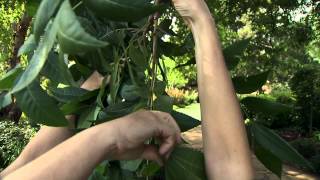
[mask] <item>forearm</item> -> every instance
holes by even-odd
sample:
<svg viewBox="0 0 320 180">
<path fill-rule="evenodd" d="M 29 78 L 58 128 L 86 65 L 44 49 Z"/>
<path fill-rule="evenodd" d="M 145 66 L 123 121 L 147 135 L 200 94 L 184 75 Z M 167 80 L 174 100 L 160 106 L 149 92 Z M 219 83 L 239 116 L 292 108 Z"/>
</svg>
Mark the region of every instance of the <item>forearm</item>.
<svg viewBox="0 0 320 180">
<path fill-rule="evenodd" d="M 48 180 L 52 179 L 67 180 L 72 180 L 87 179 L 95 167 L 106 158 L 105 155 L 111 152 L 115 144 L 112 135 L 113 129 L 108 127 L 101 127 L 104 126 L 111 126 L 108 124 L 103 124 L 84 131 L 74 136 L 68 140 L 57 146 L 33 161 L 5 177 L 4 179 L 12 180 L 19 179 L 29 180 L 38 179 L 44 179 Z M 104 133 L 101 133 L 102 129 Z"/>
<path fill-rule="evenodd" d="M 202 126 L 204 141 L 204 148 L 208 173 L 210 179 L 231 179 L 237 176 L 237 179 L 248 179 L 252 178 L 252 169 L 250 157 L 250 153 L 245 131 L 244 122 L 241 113 L 238 101 L 235 94 L 224 60 L 213 18 L 209 17 L 205 17 L 198 21 L 192 21 L 191 26 L 195 41 L 196 47 L 196 54 L 198 73 L 198 81 L 200 101 L 201 102 Z"/>
<path fill-rule="evenodd" d="M 68 128 L 63 128 L 49 127 L 43 126 L 36 135 L 28 144 L 24 149 L 17 159 L 8 167 L 3 171 L 0 174 L 0 176 L 5 176 L 11 173 L 21 167 L 40 156 L 48 151 L 57 145 L 74 135 L 74 132 Z"/>
</svg>

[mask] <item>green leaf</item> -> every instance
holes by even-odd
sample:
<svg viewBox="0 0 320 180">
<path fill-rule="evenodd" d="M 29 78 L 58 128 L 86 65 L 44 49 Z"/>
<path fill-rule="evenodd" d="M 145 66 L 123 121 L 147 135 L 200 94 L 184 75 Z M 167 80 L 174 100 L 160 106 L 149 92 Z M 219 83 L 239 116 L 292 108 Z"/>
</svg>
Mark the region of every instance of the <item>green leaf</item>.
<svg viewBox="0 0 320 180">
<path fill-rule="evenodd" d="M 139 45 L 131 43 L 129 46 L 129 56 L 134 63 L 135 64 L 136 64 L 138 68 L 144 70 L 148 67 L 148 63 L 147 59 L 144 54 L 140 49 Z"/>
<path fill-rule="evenodd" d="M 40 43 L 39 43 L 38 47 L 33 56 L 30 62 L 30 63 L 20 78 L 13 88 L 12 92 L 10 93 L 14 93 L 19 91 L 25 88 L 34 81 L 39 74 L 45 64 L 46 60 L 47 60 L 48 54 L 53 46 L 56 38 L 56 23 L 54 22 L 48 24 L 44 37 Z"/>
<path fill-rule="evenodd" d="M 250 42 L 250 39 L 246 39 L 238 41 L 237 41 L 232 44 L 224 49 L 223 52 L 225 58 L 226 64 L 229 70 L 231 70 L 235 68 L 239 62 L 240 60 L 240 56 L 243 55 L 244 52 L 248 46 Z"/>
<path fill-rule="evenodd" d="M 310 163 L 292 147 L 284 140 L 271 130 L 267 128 L 256 123 L 253 123 L 251 129 L 253 136 L 258 143 L 265 149 L 269 151 L 284 162 L 288 162 L 294 164 L 292 165 L 297 165 L 310 170 L 314 170 L 314 169 Z"/>
<path fill-rule="evenodd" d="M 155 82 L 154 92 L 156 96 L 159 96 L 164 94 L 165 92 L 165 91 L 167 84 L 163 81 L 159 81 L 159 80 Z"/>
<path fill-rule="evenodd" d="M 36 42 L 39 42 L 40 40 L 40 36 L 44 33 L 45 29 L 45 28 L 52 17 L 56 12 L 62 1 L 63 0 L 42 0 L 37 12 L 36 15 L 34 23 L 34 30 L 33 28 L 34 35 Z"/>
<path fill-rule="evenodd" d="M 145 177 L 148 176 L 152 176 L 156 174 L 161 168 L 157 163 L 152 161 L 153 162 L 149 162 L 149 164 L 147 164 L 143 167 L 141 171 L 141 175 Z"/>
<path fill-rule="evenodd" d="M 0 97 L 0 109 L 4 108 L 11 104 L 12 102 L 12 95 L 9 93 L 4 93 L 6 94 L 1 94 Z"/>
<path fill-rule="evenodd" d="M 101 86 L 100 87 L 99 93 L 97 97 L 97 103 L 101 108 L 105 108 L 104 107 L 103 101 L 105 97 L 105 92 L 108 80 L 109 80 L 109 77 L 105 77 L 102 82 Z"/>
<path fill-rule="evenodd" d="M 204 158 L 203 153 L 200 152 L 186 147 L 177 147 L 173 152 L 170 157 L 165 167 L 165 174 L 166 180 L 207 180 L 205 171 Z"/>
<path fill-rule="evenodd" d="M 35 49 L 36 51 L 37 45 L 37 44 L 35 40 L 35 38 L 33 34 L 31 34 L 20 48 L 18 52 L 18 56 L 20 56 L 24 54 L 28 54 L 34 51 Z"/>
<path fill-rule="evenodd" d="M 254 92 L 258 90 L 266 83 L 269 74 L 269 70 L 268 72 L 264 72 L 259 74 L 247 77 L 236 77 L 232 79 L 234 86 L 236 92 L 240 94 L 249 94 Z"/>
<path fill-rule="evenodd" d="M 137 171 L 142 162 L 142 159 L 138 159 L 136 160 L 124 161 L 120 161 L 121 168 L 125 170 L 129 170 L 129 171 L 133 172 Z"/>
<path fill-rule="evenodd" d="M 121 102 L 119 103 L 110 105 L 98 114 L 97 123 L 103 123 L 103 122 L 111 120 L 122 117 L 131 113 L 134 112 L 135 108 L 138 104 L 133 102 Z"/>
<path fill-rule="evenodd" d="M 257 97 L 247 97 L 243 99 L 242 98 L 241 102 L 248 110 L 255 113 L 259 113 L 267 115 L 275 115 L 283 113 L 289 112 L 293 109 L 291 108 L 293 107 L 283 104 L 273 101 Z"/>
<path fill-rule="evenodd" d="M 83 95 L 76 98 L 70 102 L 67 103 L 62 106 L 61 109 L 65 115 L 66 115 L 77 113 L 81 111 L 79 110 L 82 110 L 88 106 L 87 104 L 84 104 L 84 102 L 89 100 L 97 96 L 97 95 L 99 91 L 97 90 L 93 91 L 89 91 Z"/>
<path fill-rule="evenodd" d="M 75 85 L 75 83 L 73 79 L 73 77 L 66 64 L 65 63 L 63 55 L 59 55 L 56 53 L 52 51 L 51 51 L 48 56 L 47 62 L 46 63 L 41 72 L 41 74 L 45 76 L 51 80 L 52 81 L 57 83 L 61 83 L 67 85 Z M 63 57 L 58 57 L 61 56 Z"/>
<path fill-rule="evenodd" d="M 81 113 L 77 122 L 77 129 L 86 129 L 90 127 L 97 118 L 99 112 L 101 108 L 98 106 L 92 106 L 89 108 L 85 109 L 83 113 Z"/>
<path fill-rule="evenodd" d="M 189 51 L 184 45 L 180 45 L 173 43 L 169 42 L 165 42 L 161 40 L 159 42 L 159 50 L 160 54 L 162 54 L 168 57 L 182 56 L 189 52 Z"/>
<path fill-rule="evenodd" d="M 146 0 L 137 0 L 133 1 L 129 0 L 84 0 L 85 5 L 94 12 L 100 16 L 104 17 L 110 20 L 117 21 L 125 21 L 130 22 L 137 21 L 154 13 L 158 11 L 161 11 L 165 9 L 165 6 L 156 6 L 150 3 L 150 1 Z"/>
<path fill-rule="evenodd" d="M 157 98 L 154 102 L 154 106 L 155 110 L 171 113 L 173 109 L 173 99 L 171 97 L 164 95 L 158 97 Z"/>
<path fill-rule="evenodd" d="M 26 115 L 36 122 L 42 124 L 49 126 L 53 126 L 58 127 L 63 126 L 67 126 L 68 124 L 63 114 L 59 109 L 57 106 L 55 101 L 49 96 L 46 93 L 40 86 L 38 82 L 35 81 L 28 86 L 24 89 L 23 90 L 16 93 L 13 95 L 16 97 L 16 101 L 18 105 Z"/>
<path fill-rule="evenodd" d="M 172 25 L 172 20 L 170 19 L 165 19 L 160 23 L 159 27 L 160 31 L 166 34 L 173 36 L 177 35 L 176 34 L 175 32 L 172 32 L 174 31 L 170 29 L 171 23 Z"/>
<path fill-rule="evenodd" d="M 120 96 L 124 99 L 128 101 L 134 101 L 140 98 L 142 93 L 140 92 L 144 90 L 142 89 L 141 89 L 135 85 L 127 83 L 123 83 L 125 84 L 121 87 L 120 92 Z"/>
<path fill-rule="evenodd" d="M 280 159 L 273 154 L 267 149 L 261 146 L 259 143 L 255 142 L 254 145 L 254 151 L 256 156 L 263 165 L 268 169 L 275 174 L 280 178 L 281 178 L 282 172 L 282 163 Z"/>
<path fill-rule="evenodd" d="M 87 90 L 75 87 L 57 88 L 53 87 L 49 87 L 49 91 L 51 92 L 52 96 L 60 102 L 68 102 L 78 98 L 88 93 L 88 91 Z"/>
<path fill-rule="evenodd" d="M 181 132 L 184 132 L 194 128 L 200 125 L 201 123 L 202 122 L 198 120 L 187 115 L 176 111 L 172 111 L 171 116 L 175 119 L 177 123 L 180 128 Z"/>
<path fill-rule="evenodd" d="M 61 7 L 57 16 L 58 26 L 58 41 L 61 49 L 64 53 L 73 54 L 79 54 L 98 49 L 108 45 L 108 43 L 97 39 L 85 31 L 83 27 L 81 25 L 68 0 L 66 0 L 61 6 Z"/>
<path fill-rule="evenodd" d="M 17 67 L 13 69 L 8 72 L 2 77 L 0 79 L 0 90 L 10 90 L 13 86 L 16 79 L 22 72 L 23 71 L 21 67 L 19 66 L 17 66 Z"/>
</svg>

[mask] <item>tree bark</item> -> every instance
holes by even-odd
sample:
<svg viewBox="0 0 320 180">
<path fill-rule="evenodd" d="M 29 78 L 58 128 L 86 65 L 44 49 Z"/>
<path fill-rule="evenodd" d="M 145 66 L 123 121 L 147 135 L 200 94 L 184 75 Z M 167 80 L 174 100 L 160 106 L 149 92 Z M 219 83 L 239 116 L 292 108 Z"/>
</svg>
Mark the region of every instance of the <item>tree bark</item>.
<svg viewBox="0 0 320 180">
<path fill-rule="evenodd" d="M 27 13 L 24 13 L 19 23 L 15 28 L 14 31 L 15 31 L 14 36 L 14 41 L 12 53 L 10 58 L 8 62 L 10 70 L 11 69 L 13 69 L 16 65 L 20 63 L 20 57 L 18 57 L 18 52 L 20 48 L 23 44 L 25 40 L 27 33 L 29 27 L 32 19 Z"/>
</svg>

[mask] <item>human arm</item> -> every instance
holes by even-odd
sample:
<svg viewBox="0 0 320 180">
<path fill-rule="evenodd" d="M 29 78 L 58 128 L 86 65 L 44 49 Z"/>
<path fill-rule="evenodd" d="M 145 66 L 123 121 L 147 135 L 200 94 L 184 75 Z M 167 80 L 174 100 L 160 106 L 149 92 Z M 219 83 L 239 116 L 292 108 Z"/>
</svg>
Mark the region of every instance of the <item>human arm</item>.
<svg viewBox="0 0 320 180">
<path fill-rule="evenodd" d="M 0 177 L 3 176 L 3 177 L 9 174 L 40 156 L 48 151 L 57 145 L 74 135 L 74 131 L 67 127 L 54 127 L 42 126 L 35 136 L 32 139 L 23 150 L 17 159 L 4 170 L 0 173 Z M 93 90 L 99 88 L 103 78 L 101 75 L 95 72 L 81 85 L 81 88 L 88 90 Z M 70 125 L 74 124 L 75 116 L 70 115 L 65 117 L 69 122 Z"/>
<path fill-rule="evenodd" d="M 24 179 L 25 180 L 44 179 L 48 180 L 52 179 L 67 180 L 72 180 L 87 179 L 94 168 L 103 160 L 119 160 L 144 159 L 157 161 L 159 164 L 163 164 L 162 159 L 170 154 L 176 143 L 181 141 L 179 128 L 176 123 L 170 115 L 165 113 L 150 111 L 139 111 L 129 115 L 85 130 L 62 143 L 33 161 L 24 166 L 5 177 L 4 180 Z M 159 149 L 152 145 L 143 144 L 152 137 L 159 139 L 161 143 Z"/>
<path fill-rule="evenodd" d="M 244 180 L 253 179 L 253 172 L 249 147 L 247 141 L 244 123 L 241 113 L 239 104 L 228 72 L 224 60 L 214 20 L 213 19 L 207 6 L 203 0 L 173 0 L 177 10 L 187 22 L 192 31 L 194 37 L 195 45 L 198 80 L 198 87 L 201 105 L 202 125 L 205 158 L 207 171 L 209 179 L 229 180 L 235 177 L 240 180 Z"/>
</svg>

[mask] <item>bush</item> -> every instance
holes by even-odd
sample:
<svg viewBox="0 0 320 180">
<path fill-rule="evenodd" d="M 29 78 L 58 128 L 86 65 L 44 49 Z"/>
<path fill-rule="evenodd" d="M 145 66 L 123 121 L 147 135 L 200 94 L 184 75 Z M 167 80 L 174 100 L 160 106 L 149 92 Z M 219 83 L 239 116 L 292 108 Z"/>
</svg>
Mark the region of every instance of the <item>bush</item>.
<svg viewBox="0 0 320 180">
<path fill-rule="evenodd" d="M 198 92 L 195 90 L 183 90 L 175 88 L 171 88 L 167 90 L 168 95 L 173 98 L 174 101 L 173 104 L 179 106 L 185 106 L 189 105 L 193 103 L 196 103 L 198 99 Z"/>
<path fill-rule="evenodd" d="M 0 171 L 6 167 L 18 157 L 18 156 L 29 141 L 31 137 L 35 134 L 36 130 L 30 127 L 26 120 L 21 120 L 21 122 L 17 125 L 10 121 L 0 121 Z"/>
<path fill-rule="evenodd" d="M 294 93 L 296 97 L 297 101 L 296 105 L 299 107 L 300 122 L 301 126 L 309 130 L 310 134 L 314 127 L 320 129 L 320 121 L 315 117 L 320 117 L 320 64 L 310 64 L 305 66 L 295 73 L 289 84 L 291 89 Z"/>
</svg>

